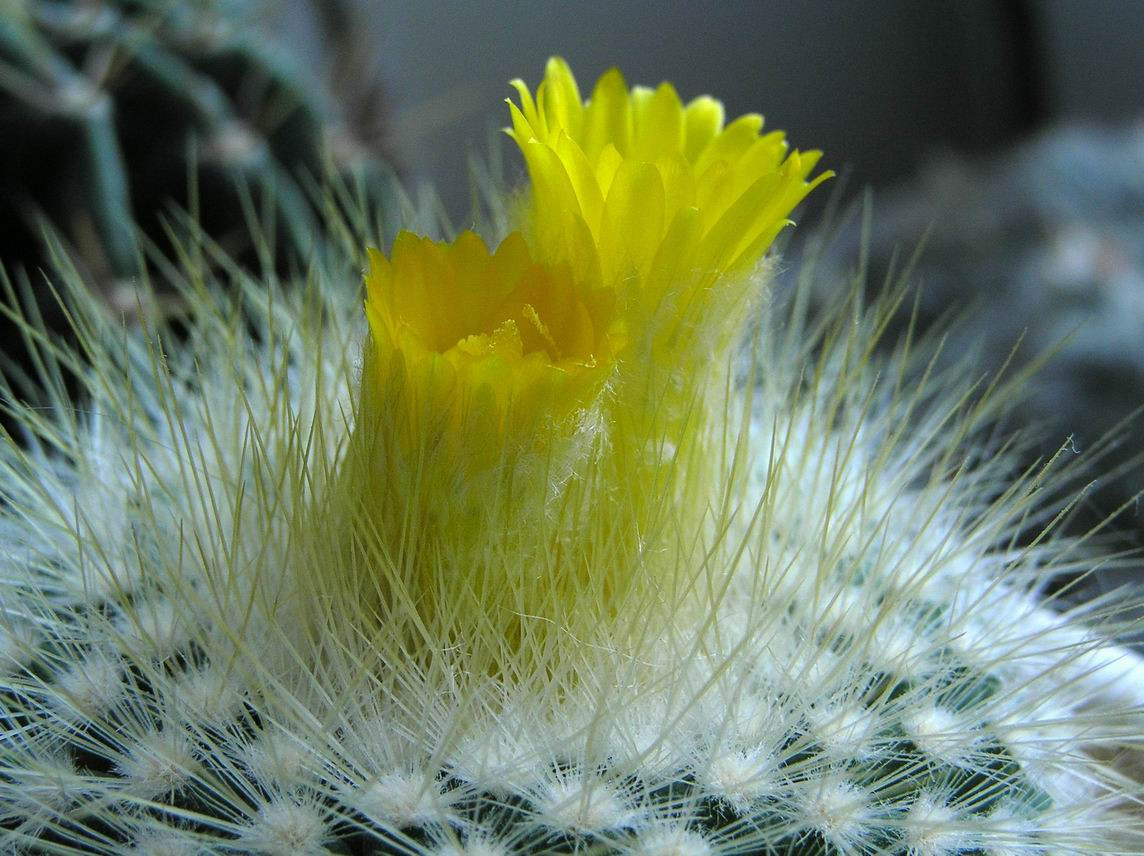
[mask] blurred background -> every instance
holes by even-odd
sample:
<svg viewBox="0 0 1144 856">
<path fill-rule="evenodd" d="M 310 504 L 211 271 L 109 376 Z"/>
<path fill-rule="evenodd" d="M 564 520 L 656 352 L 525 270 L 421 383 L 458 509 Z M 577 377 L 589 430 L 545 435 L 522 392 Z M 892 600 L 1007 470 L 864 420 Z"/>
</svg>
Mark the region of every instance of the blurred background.
<svg viewBox="0 0 1144 856">
<path fill-rule="evenodd" d="M 1144 4 L 1135 0 L 962 0 L 920 3 L 910 0 L 805 0 L 795 3 L 737 0 L 703 3 L 668 0 L 537 2 L 422 0 L 364 1 L 393 108 L 392 135 L 395 151 L 412 172 L 431 177 L 453 211 L 462 212 L 469 201 L 465 155 L 486 150 L 485 129 L 505 124 L 506 81 L 515 76 L 536 82 L 548 56 L 556 52 L 568 59 L 585 89 L 604 69 L 618 65 L 632 84 L 673 80 L 684 99 L 709 92 L 723 99 L 729 116 L 761 111 L 769 127 L 787 129 L 795 145 L 825 149 L 829 164 L 851 168 L 853 187 L 880 186 L 908 177 L 937 150 L 980 155 L 1047 125 L 1071 120 L 1126 121 L 1144 114 Z"/>
<path fill-rule="evenodd" d="M 126 312 L 134 303 L 132 287 L 178 206 L 190 207 L 227 252 L 259 265 L 285 265 L 313 250 L 324 220 L 313 201 L 312 176 L 332 171 L 383 212 L 393 213 L 391 171 L 407 185 L 432 184 L 456 227 L 469 223 L 474 193 L 468 158 L 502 154 L 510 177 L 522 169 L 497 131 L 505 122 L 509 78 L 538 82 L 550 54 L 568 58 L 586 94 L 599 73 L 616 64 L 633 84 L 673 80 L 684 99 L 709 92 L 724 100 L 729 116 L 759 111 L 798 146 L 825 150 L 825 165 L 845 175 L 845 197 L 873 189 L 872 280 L 876 282 L 897 248 L 908 254 L 929 231 L 928 247 L 917 270 L 923 327 L 954 307 L 973 306 L 971 318 L 951 338 L 950 359 L 974 348 L 983 371 L 999 366 L 1023 334 L 1022 355 L 1032 355 L 1068 339 L 1014 417 L 1042 439 L 1041 454 L 1062 446 L 1084 453 L 1144 401 L 1144 6 L 1140 0 L 840 0 L 684 2 L 680 0 L 517 0 L 216 0 L 0 0 L 0 199 L 0 257 L 11 271 L 36 272 L 47 263 L 41 226 L 53 223 L 93 284 Z M 1116 542 L 1129 550 L 1144 545 L 1144 514 L 1134 496 L 1144 488 L 1144 422 L 1119 429 L 1119 443 L 1078 508 L 1072 531 L 1081 533 L 1115 511 Z M 275 256 L 269 260 L 244 238 L 251 210 L 273 209 Z M 854 226 L 836 236 L 826 260 L 840 279 L 853 264 L 860 242 Z M 1137 558 L 1099 581 L 1100 586 L 1144 575 Z M 807 211 L 797 235 L 812 234 L 817 213 Z"/>
</svg>

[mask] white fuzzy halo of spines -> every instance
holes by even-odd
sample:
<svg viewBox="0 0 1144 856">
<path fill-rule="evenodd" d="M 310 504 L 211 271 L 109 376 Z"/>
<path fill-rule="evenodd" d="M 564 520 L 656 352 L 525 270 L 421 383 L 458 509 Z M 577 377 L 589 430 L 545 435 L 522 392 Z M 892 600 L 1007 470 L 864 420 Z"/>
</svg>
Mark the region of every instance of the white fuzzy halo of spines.
<svg viewBox="0 0 1144 856">
<path fill-rule="evenodd" d="M 317 856 L 328 852 L 324 845 L 330 836 L 326 817 L 321 808 L 312 802 L 285 797 L 279 797 L 270 800 L 261 805 L 240 838 L 241 844 L 252 852 L 272 856 Z"/>
<path fill-rule="evenodd" d="M 844 307 L 817 338 L 793 318 L 764 325 L 755 342 L 758 384 L 726 424 L 744 427 L 749 464 L 707 547 L 717 566 L 691 612 L 663 630 L 642 660 L 604 641 L 583 640 L 580 669 L 487 686 L 487 694 L 465 696 L 439 674 L 422 673 L 393 657 L 382 632 L 348 615 L 317 639 L 297 617 L 297 525 L 335 471 L 352 423 L 362 328 L 352 264 L 315 270 L 310 292 L 291 294 L 236 276 L 237 298 L 188 284 L 190 330 L 181 341 L 165 327 L 127 335 L 66 277 L 84 359 L 41 340 L 46 360 L 72 360 L 88 400 L 82 411 L 57 398 L 54 417 L 20 405 L 32 437 L 0 451 L 0 532 L 6 544 L 0 580 L 0 688 L 4 701 L 0 807 L 0 844 L 17 849 L 50 839 L 74 850 L 108 854 L 217 847 L 300 856 L 352 836 L 399 853 L 507 854 L 596 840 L 622 853 L 691 856 L 750 852 L 812 839 L 860 852 L 891 839 L 919 853 L 941 853 L 966 843 L 1000 852 L 1130 852 L 1144 844 L 1141 785 L 1127 776 L 1144 740 L 1144 665 L 1101 626 L 1107 602 L 1068 614 L 1039 593 L 1055 568 L 1086 567 L 1080 548 L 1047 536 L 1024 548 L 1015 537 L 1029 518 L 1049 522 L 1036 497 L 1052 482 L 1035 472 L 1006 489 L 1006 464 L 972 448 L 972 434 L 997 405 L 968 396 L 949 378 L 893 387 L 899 364 L 877 367 L 866 354 L 882 310 Z M 894 797 L 923 771 L 926 785 Z"/>
</svg>

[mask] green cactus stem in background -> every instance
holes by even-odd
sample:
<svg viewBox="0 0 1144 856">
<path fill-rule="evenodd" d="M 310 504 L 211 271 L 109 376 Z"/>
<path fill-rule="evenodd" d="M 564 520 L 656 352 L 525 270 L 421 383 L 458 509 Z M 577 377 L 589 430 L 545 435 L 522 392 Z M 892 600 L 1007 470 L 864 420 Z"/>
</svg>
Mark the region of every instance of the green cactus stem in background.
<svg viewBox="0 0 1144 856">
<path fill-rule="evenodd" d="M 198 224 L 234 257 L 252 262 L 251 212 L 271 226 L 277 258 L 300 260 L 313 251 L 318 229 L 312 187 L 330 173 L 380 204 L 390 191 L 390 175 L 376 141 L 355 141 L 339 105 L 314 70 L 299 63 L 259 20 L 259 3 L 177 3 L 166 0 L 113 0 L 86 2 L 4 0 L 0 5 L 0 135 L 6 143 L 0 181 L 6 204 L 0 214 L 0 256 L 9 267 L 45 267 L 43 226 L 57 228 L 95 278 L 110 281 L 140 274 L 148 244 L 167 245 L 165 231 L 178 208 L 192 209 Z"/>
</svg>

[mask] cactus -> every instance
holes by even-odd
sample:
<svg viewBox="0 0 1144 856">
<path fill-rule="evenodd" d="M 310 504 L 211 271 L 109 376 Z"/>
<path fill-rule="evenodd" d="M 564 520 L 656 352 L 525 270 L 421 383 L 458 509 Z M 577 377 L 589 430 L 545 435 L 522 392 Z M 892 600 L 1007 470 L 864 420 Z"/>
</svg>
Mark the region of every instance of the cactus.
<svg viewBox="0 0 1144 856">
<path fill-rule="evenodd" d="M 139 275 L 150 243 L 166 246 L 166 232 L 177 206 L 193 210 L 199 225 L 234 257 L 252 263 L 258 242 L 265 253 L 268 237 L 253 242 L 250 219 L 269 221 L 274 232 L 274 253 L 282 260 L 306 258 L 319 231 L 307 181 L 333 172 L 379 201 L 387 193 L 388 173 L 377 153 L 352 139 L 334 101 L 317 80 L 257 25 L 258 3 L 177 3 L 166 0 L 116 0 L 80 2 L 6 0 L 0 6 L 0 132 L 7 145 L 0 177 L 8 202 L 0 216 L 0 255 L 10 267 L 20 264 L 32 270 L 48 265 L 41 237 L 44 222 L 60 230 L 93 275 L 106 283 Z"/>
<path fill-rule="evenodd" d="M 74 351 L 23 320 L 52 410 L 22 406 L 10 380 L 3 393 L 29 440 L 1 446 L 0 700 L 0 842 L 15 852 L 500 854 L 1131 853 L 1144 844 L 1138 757 L 1144 732 L 1144 663 L 1116 643 L 1118 603 L 1106 598 L 1066 614 L 1041 592 L 1056 572 L 1099 562 L 1051 526 L 1072 464 L 1012 474 L 1011 447 L 988 432 L 1014 385 L 928 371 L 936 344 L 906 342 L 885 362 L 872 351 L 904 295 L 897 289 L 868 309 L 844 295 L 826 321 L 807 321 L 813 254 L 792 300 L 767 302 L 768 245 L 811 185 L 814 155 L 792 153 L 753 116 L 727 125 L 712 98 L 681 105 L 672 88 L 629 90 L 615 71 L 603 77 L 585 109 L 567 67 L 554 60 L 536 97 L 521 83 L 512 123 L 535 186 L 515 212 L 520 228 L 493 247 L 469 233 L 444 243 L 406 234 L 368 259 L 366 321 L 350 283 L 366 261 L 358 250 L 315 259 L 304 289 L 279 291 L 230 269 L 201 269 L 184 253 L 189 329 L 175 340 L 162 328 L 127 333 L 88 297 L 75 273 L 62 277 L 80 345 Z M 633 133 L 611 149 L 589 142 L 601 110 L 614 110 Z M 85 407 L 70 407 L 58 377 L 66 369 L 82 379 Z M 683 187 L 692 175 L 695 195 L 654 193 L 669 177 Z M 593 210 L 592 180 L 620 189 Z M 736 346 L 744 324 L 755 316 L 747 354 Z M 578 170 L 597 156 L 612 167 Z"/>
<path fill-rule="evenodd" d="M 973 321 L 959 326 L 948 343 L 946 361 L 980 347 L 982 368 L 1001 366 L 1019 336 L 1026 355 L 1058 346 L 1059 354 L 1035 376 L 1011 418 L 1042 433 L 1042 443 L 1030 450 L 1029 458 L 1048 453 L 1061 435 L 1074 434 L 1076 447 L 1082 449 L 1130 415 L 1144 400 L 1144 343 L 1139 335 L 1144 289 L 1144 133 L 1138 123 L 1094 128 L 1083 124 L 1056 126 L 984 158 L 934 157 L 911 180 L 883 197 L 867 253 L 874 281 L 890 266 L 895 247 L 913 244 L 929 233 L 915 275 L 927 284 L 917 310 L 920 325 L 932 323 L 953 304 L 976 307 Z M 1124 537 L 1123 549 L 1144 547 L 1144 518 L 1133 499 L 1144 483 L 1143 448 L 1128 433 L 1102 466 L 1104 473 L 1070 523 L 1070 532 L 1083 533 L 1116 509 L 1124 509 L 1110 525 Z M 1142 577 L 1144 566 L 1139 560 L 1111 574 L 1090 577 L 1081 584 L 1094 593 Z M 856 246 L 856 234 L 838 243 Z"/>
</svg>

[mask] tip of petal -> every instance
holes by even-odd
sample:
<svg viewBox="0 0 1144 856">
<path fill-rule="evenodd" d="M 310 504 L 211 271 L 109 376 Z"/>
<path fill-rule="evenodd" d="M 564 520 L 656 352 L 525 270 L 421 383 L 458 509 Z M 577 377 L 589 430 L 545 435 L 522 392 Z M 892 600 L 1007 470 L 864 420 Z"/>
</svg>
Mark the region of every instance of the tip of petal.
<svg viewBox="0 0 1144 856">
<path fill-rule="evenodd" d="M 555 75 L 562 75 L 571 77 L 572 73 L 569 65 L 563 57 L 555 55 L 547 59 L 546 68 L 546 76 Z"/>
</svg>

